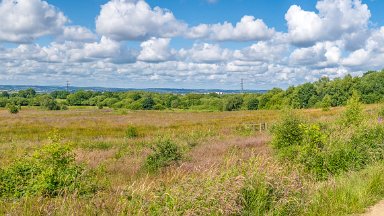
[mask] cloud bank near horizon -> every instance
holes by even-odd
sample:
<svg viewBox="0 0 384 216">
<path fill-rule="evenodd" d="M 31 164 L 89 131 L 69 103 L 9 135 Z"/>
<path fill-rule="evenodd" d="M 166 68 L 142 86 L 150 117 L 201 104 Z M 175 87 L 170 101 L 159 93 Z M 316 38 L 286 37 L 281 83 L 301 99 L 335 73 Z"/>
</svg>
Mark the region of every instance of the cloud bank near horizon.
<svg viewBox="0 0 384 216">
<path fill-rule="evenodd" d="M 253 15 L 244 15 L 236 24 L 224 20 L 219 23 L 203 23 L 196 25 L 191 25 L 178 18 L 168 8 L 152 7 L 144 0 L 112 0 L 101 6 L 100 13 L 95 19 L 95 29 L 89 29 L 83 26 L 73 25 L 68 17 L 58 8 L 42 0 L 2 0 L 0 4 L 0 20 L 4 21 L 0 28 L 0 80 L 3 84 L 29 82 L 29 84 L 40 84 L 59 83 L 63 80 L 72 80 L 82 85 L 97 85 L 127 87 L 219 87 L 236 88 L 241 77 L 253 84 L 250 88 L 269 88 L 275 86 L 286 86 L 314 80 L 322 76 L 339 77 L 348 73 L 359 74 L 368 70 L 378 70 L 384 68 L 384 26 L 375 26 L 370 23 L 371 13 L 367 5 L 358 0 L 319 0 L 316 5 L 317 11 L 305 11 L 298 5 L 292 5 L 285 14 L 285 21 L 288 28 L 287 32 L 280 32 Z M 179 48 L 172 47 L 172 40 L 189 40 L 192 45 Z M 223 42 L 247 44 L 239 48 L 230 48 L 222 46 Z M 53 38 L 48 44 L 38 43 L 39 39 L 47 37 Z"/>
</svg>

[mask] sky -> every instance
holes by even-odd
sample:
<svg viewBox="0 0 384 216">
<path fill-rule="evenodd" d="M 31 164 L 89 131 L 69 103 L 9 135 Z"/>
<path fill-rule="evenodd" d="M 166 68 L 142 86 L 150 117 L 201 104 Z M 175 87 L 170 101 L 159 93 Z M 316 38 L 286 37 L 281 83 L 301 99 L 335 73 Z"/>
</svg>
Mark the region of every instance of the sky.
<svg viewBox="0 0 384 216">
<path fill-rule="evenodd" d="M 384 12 L 384 1 L 378 0 L 196 0 L 27 0 L 0 0 L 0 84 L 43 85 L 65 85 L 67 80 L 74 86 L 88 86 L 142 88 L 208 88 L 239 89 L 242 78 L 246 89 L 270 89 L 274 87 L 286 88 L 289 86 L 314 81 L 323 76 L 331 78 L 342 77 L 348 74 L 360 75 L 369 70 L 380 70 L 384 68 Z"/>
</svg>

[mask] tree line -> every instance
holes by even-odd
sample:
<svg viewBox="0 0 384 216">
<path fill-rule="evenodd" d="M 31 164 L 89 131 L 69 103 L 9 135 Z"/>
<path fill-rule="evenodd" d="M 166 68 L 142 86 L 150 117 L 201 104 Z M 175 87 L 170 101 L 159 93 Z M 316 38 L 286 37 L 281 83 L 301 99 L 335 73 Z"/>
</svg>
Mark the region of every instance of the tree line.
<svg viewBox="0 0 384 216">
<path fill-rule="evenodd" d="M 285 107 L 289 107 L 298 109 L 309 108 L 327 108 L 345 105 L 355 91 L 359 94 L 363 103 L 367 104 L 383 102 L 384 96 L 384 70 L 380 71 L 369 71 L 358 77 L 353 77 L 350 75 L 332 80 L 326 77 L 322 77 L 318 81 L 305 83 L 297 86 L 292 86 L 284 90 L 280 88 L 273 88 L 265 93 L 241 94 L 232 94 L 220 95 L 215 93 L 203 94 L 170 94 L 139 91 L 119 92 L 111 92 L 79 91 L 71 93 L 66 91 L 56 91 L 49 93 L 39 94 L 33 89 L 20 90 L 14 93 L 3 91 L 0 95 L 0 107 L 39 106 L 49 110 L 58 110 L 67 109 L 67 106 L 96 106 L 101 109 L 107 107 L 116 109 L 147 110 L 182 109 L 187 110 L 223 111 L 246 110 L 271 109 L 281 109 Z"/>
</svg>

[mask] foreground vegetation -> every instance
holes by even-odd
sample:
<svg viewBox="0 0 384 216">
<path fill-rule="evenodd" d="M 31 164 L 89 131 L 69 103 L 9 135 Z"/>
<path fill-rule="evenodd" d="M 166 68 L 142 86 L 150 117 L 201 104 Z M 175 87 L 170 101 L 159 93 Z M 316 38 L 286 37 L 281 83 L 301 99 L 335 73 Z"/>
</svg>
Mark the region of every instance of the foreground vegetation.
<svg viewBox="0 0 384 216">
<path fill-rule="evenodd" d="M 384 169 L 383 152 L 384 126 L 378 117 L 383 115 L 382 105 L 363 106 L 356 91 L 349 99 L 346 107 L 333 108 L 326 111 L 319 109 L 274 111 L 270 110 L 226 112 L 142 111 L 136 111 L 92 108 L 73 108 L 61 111 L 46 111 L 35 108 L 25 108 L 15 116 L 4 109 L 0 111 L 0 214 L 21 215 L 35 215 L 44 214 L 67 215 L 77 214 L 84 215 L 235 215 L 344 215 L 363 212 L 369 206 L 384 198 Z M 264 132 L 245 123 L 267 123 L 271 129 Z"/>
<path fill-rule="evenodd" d="M 0 107 L 8 107 L 11 113 L 17 113 L 21 106 L 39 106 L 48 110 L 65 110 L 69 106 L 95 106 L 101 109 L 105 107 L 116 109 L 143 110 L 177 110 L 181 109 L 186 110 L 221 111 L 272 109 L 281 109 L 287 107 L 298 109 L 303 108 L 323 108 L 325 111 L 331 107 L 344 106 L 354 91 L 361 95 L 361 101 L 366 104 L 378 103 L 383 101 L 384 89 L 384 71 L 371 71 L 366 73 L 361 77 L 353 77 L 348 75 L 343 78 L 331 79 L 324 77 L 317 81 L 312 83 L 307 83 L 294 87 L 290 87 L 286 90 L 275 88 L 263 94 L 254 94 L 220 95 L 215 93 L 205 94 L 188 94 L 184 95 L 170 94 L 164 94 L 145 92 L 105 92 L 79 91 L 72 93 L 65 91 L 56 91 L 49 94 L 38 94 L 32 89 L 23 90 L 16 93 L 3 92 L 0 95 Z"/>
</svg>

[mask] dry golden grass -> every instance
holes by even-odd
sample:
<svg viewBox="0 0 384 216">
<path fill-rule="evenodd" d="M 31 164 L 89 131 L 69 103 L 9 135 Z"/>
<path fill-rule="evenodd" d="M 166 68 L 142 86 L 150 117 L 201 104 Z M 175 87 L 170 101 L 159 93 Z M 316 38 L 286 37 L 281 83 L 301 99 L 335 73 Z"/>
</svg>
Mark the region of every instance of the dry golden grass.
<svg viewBox="0 0 384 216">
<path fill-rule="evenodd" d="M 240 193 L 246 182 L 254 176 L 261 175 L 283 193 L 299 192 L 312 185 L 301 178 L 296 168 L 283 165 L 276 161 L 268 144 L 270 137 L 267 132 L 242 131 L 242 123 L 267 123 L 271 126 L 278 118 L 281 111 L 195 112 L 173 111 L 134 111 L 123 114 L 108 109 L 100 110 L 92 108 L 82 109 L 71 109 L 67 111 L 45 111 L 32 108 L 23 108 L 19 114 L 11 115 L 5 110 L 0 110 L 0 166 L 6 165 L 19 156 L 28 153 L 49 141 L 48 137 L 51 131 L 56 129 L 65 142 L 69 142 L 74 146 L 78 161 L 99 170 L 98 178 L 105 188 L 91 197 L 80 197 L 73 195 L 55 198 L 27 198 L 12 202 L 0 202 L 0 214 L 18 215 L 174 215 L 241 214 L 242 207 L 239 202 Z M 182 147 L 185 155 L 181 162 L 154 174 L 148 174 L 142 170 L 142 166 L 153 145 L 157 142 L 159 136 L 172 139 Z M 332 121 L 343 108 L 335 108 L 326 112 L 319 110 L 303 110 L 299 113 L 309 120 Z M 141 136 L 134 138 L 126 138 L 125 131 L 128 126 L 135 126 Z M 280 199 L 281 205 L 293 201 Z M 377 106 L 368 106 L 367 109 L 377 109 Z"/>
</svg>

